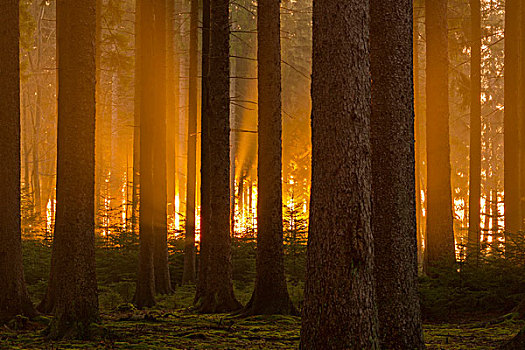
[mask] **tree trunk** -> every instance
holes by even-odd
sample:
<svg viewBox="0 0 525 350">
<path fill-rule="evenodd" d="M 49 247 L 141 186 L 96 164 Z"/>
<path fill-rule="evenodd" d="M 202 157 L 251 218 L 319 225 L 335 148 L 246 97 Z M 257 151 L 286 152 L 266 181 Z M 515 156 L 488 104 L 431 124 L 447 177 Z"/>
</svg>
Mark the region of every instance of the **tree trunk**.
<svg viewBox="0 0 525 350">
<path fill-rule="evenodd" d="M 258 194 L 256 278 L 254 291 L 250 301 L 246 306 L 244 313 L 249 315 L 258 314 L 293 314 L 297 313 L 289 297 L 284 267 L 282 201 L 282 152 L 281 87 L 280 7 L 280 1 L 272 0 L 259 0 L 257 9 L 258 109 Z"/>
<path fill-rule="evenodd" d="M 23 270 L 22 255 L 20 202 L 21 198 L 20 169 L 21 159 L 20 143 L 21 137 L 20 112 L 20 79 L 19 56 L 19 0 L 9 0 L 3 3 L 3 8 L 0 14 L 0 35 L 3 41 L 3 46 L 0 52 L 0 119 L 2 123 L 0 142 L 0 158 L 3 164 L 0 168 L 0 195 L 2 199 L 0 206 L 0 289 L 0 323 L 6 321 L 19 314 L 34 316 L 35 312 L 26 289 Z"/>
<path fill-rule="evenodd" d="M 210 194 L 210 154 L 209 113 L 209 61 L 210 39 L 210 0 L 203 0 L 202 33 L 202 82 L 201 93 L 202 97 L 201 108 L 201 215 L 199 263 L 195 297 L 194 302 L 197 307 L 200 307 L 203 301 L 207 284 L 207 280 L 209 264 L 207 258 L 209 255 L 208 249 L 209 243 L 211 209 Z"/>
<path fill-rule="evenodd" d="M 481 102 L 481 46 L 482 42 L 481 33 L 481 7 L 480 0 L 470 0 L 471 14 L 471 58 L 470 93 L 471 97 L 470 106 L 470 154 L 469 209 L 469 226 L 468 237 L 467 258 L 476 264 L 479 260 L 480 244 L 480 222 L 481 176 Z"/>
<path fill-rule="evenodd" d="M 210 313 L 230 312 L 240 309 L 241 305 L 236 299 L 233 292 L 230 227 L 230 183 L 229 179 L 230 161 L 230 128 L 229 121 L 230 115 L 229 52 L 229 37 L 230 33 L 229 20 L 229 0 L 211 0 L 211 6 L 210 17 L 211 21 L 209 63 L 209 91 L 214 92 L 209 97 L 208 123 L 209 127 L 209 166 L 211 176 L 209 178 L 209 197 L 211 213 L 209 225 L 207 254 L 208 264 L 207 279 L 200 311 Z"/>
<path fill-rule="evenodd" d="M 167 222 L 167 191 L 166 154 L 167 150 L 166 143 L 166 46 L 166 0 L 155 0 L 153 4 L 155 13 L 154 26 L 154 49 L 153 53 L 154 61 L 149 63 L 154 65 L 155 85 L 155 104 L 152 110 L 154 114 L 150 120 L 152 126 L 150 140 L 153 144 L 153 199 L 154 210 L 153 227 L 155 239 L 154 248 L 154 267 L 156 294 L 171 294 L 172 290 L 168 261 Z"/>
<path fill-rule="evenodd" d="M 414 125 L 413 62 L 413 33 L 412 0 L 372 0 L 370 4 L 371 10 L 371 25 L 370 29 L 371 45 L 372 102 L 371 122 L 372 168 L 372 226 L 374 241 L 376 289 L 381 347 L 385 349 L 423 349 L 424 345 L 417 282 L 417 238 L 416 215 Z"/>
<path fill-rule="evenodd" d="M 55 268 L 55 293 L 54 318 L 49 328 L 50 338 L 71 337 L 88 338 L 90 334 L 90 324 L 98 320 L 98 303 L 95 264 L 94 220 L 95 144 L 95 101 L 96 67 L 95 60 L 96 4 L 95 0 L 88 0 L 76 3 L 66 0 L 58 0 L 57 5 L 57 39 L 59 68 L 58 73 L 58 106 L 57 205 L 54 240 Z"/>
<path fill-rule="evenodd" d="M 141 87 L 142 83 L 141 72 L 142 61 L 141 54 L 141 32 L 139 26 L 141 22 L 141 11 L 140 0 L 136 0 L 135 7 L 135 52 L 134 83 L 134 116 L 133 139 L 133 162 L 132 193 L 132 205 L 131 222 L 133 234 L 137 229 L 140 188 L 140 123 L 141 96 L 142 92 Z"/>
<path fill-rule="evenodd" d="M 505 215 L 505 231 L 511 233 L 516 233 L 521 230 L 522 222 L 521 223 L 520 182 L 520 135 L 519 100 L 520 58 L 520 20 L 521 0 L 507 0 L 505 6 L 505 55 L 504 74 L 505 78 L 504 83 L 505 99 L 504 122 L 504 144 L 508 147 L 504 147 L 504 173 Z"/>
<path fill-rule="evenodd" d="M 307 262 L 307 272 L 301 334 L 301 349 L 378 349 L 377 322 L 377 312 L 374 298 L 373 240 L 370 222 L 371 216 L 370 107 L 371 102 L 369 28 L 369 2 L 365 0 L 352 0 L 341 2 L 314 0 L 313 5 L 312 133 L 312 182 Z"/>
<path fill-rule="evenodd" d="M 155 281 L 153 256 L 155 239 L 153 227 L 154 213 L 154 206 L 153 157 L 153 147 L 152 143 L 154 128 L 152 121 L 155 108 L 155 68 L 153 64 L 151 54 L 154 49 L 154 10 L 150 3 L 145 0 L 137 0 L 140 14 L 140 22 L 137 22 L 137 31 L 141 39 L 141 45 L 137 49 L 137 56 L 139 56 L 141 85 L 140 93 L 140 164 L 141 170 L 140 175 L 140 196 L 139 219 L 140 241 L 139 261 L 135 299 L 135 302 L 139 308 L 155 306 Z"/>
<path fill-rule="evenodd" d="M 184 257 L 183 284 L 191 284 L 195 282 L 195 213 L 196 191 L 196 162 L 197 128 L 198 72 L 198 33 L 199 11 L 199 0 L 191 0 L 190 25 L 190 48 L 189 83 L 189 97 L 188 104 L 189 108 L 188 119 L 188 130 L 187 147 L 188 151 L 187 166 L 187 185 L 185 238 Z"/>
<path fill-rule="evenodd" d="M 455 247 L 453 225 L 452 196 L 451 191 L 451 175 L 449 133 L 448 76 L 448 36 L 447 13 L 447 0 L 425 1 L 426 19 L 427 49 L 427 81 L 426 88 L 427 110 L 427 230 L 427 239 L 425 261 L 425 268 L 428 273 L 429 268 L 438 264 L 452 265 L 455 261 Z"/>
</svg>

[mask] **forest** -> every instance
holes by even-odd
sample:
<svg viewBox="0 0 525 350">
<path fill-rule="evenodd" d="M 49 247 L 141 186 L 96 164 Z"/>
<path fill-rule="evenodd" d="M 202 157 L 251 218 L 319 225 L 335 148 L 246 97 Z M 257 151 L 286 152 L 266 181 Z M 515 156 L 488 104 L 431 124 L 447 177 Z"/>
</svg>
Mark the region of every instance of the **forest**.
<svg viewBox="0 0 525 350">
<path fill-rule="evenodd" d="M 511 0 L 1 0 L 0 11 L 0 349 L 292 349 L 311 350 L 525 349 L 525 1 Z"/>
</svg>

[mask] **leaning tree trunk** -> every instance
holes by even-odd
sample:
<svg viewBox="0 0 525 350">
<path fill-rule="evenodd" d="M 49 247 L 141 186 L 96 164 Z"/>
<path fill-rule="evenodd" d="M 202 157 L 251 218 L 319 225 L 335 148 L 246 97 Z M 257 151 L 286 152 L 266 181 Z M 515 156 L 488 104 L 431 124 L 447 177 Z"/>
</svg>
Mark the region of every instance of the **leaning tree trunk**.
<svg viewBox="0 0 525 350">
<path fill-rule="evenodd" d="M 152 113 L 155 109 L 155 69 L 151 57 L 154 47 L 154 15 L 153 6 L 145 0 L 137 0 L 140 13 L 140 22 L 136 23 L 141 40 L 141 44 L 136 50 L 139 57 L 141 82 L 140 108 L 140 191 L 139 221 L 140 241 L 139 262 L 135 298 L 135 302 L 139 308 L 155 306 L 155 301 L 154 248 L 155 239 L 153 227 L 154 213 L 154 206 L 153 157 L 153 151 L 152 142 L 154 130 Z"/>
<path fill-rule="evenodd" d="M 31 316 L 35 315 L 35 311 L 28 295 L 24 278 L 22 258 L 21 229 L 21 217 L 20 213 L 21 191 L 20 185 L 21 163 L 20 139 L 21 135 L 20 114 L 20 79 L 19 56 L 19 0 L 9 0 L 3 3 L 3 8 L 0 14 L 0 36 L 4 42 L 0 54 L 0 119 L 2 123 L 0 141 L 0 158 L 2 162 L 0 169 L 0 199 L 0 262 L 0 323 L 20 314 Z"/>
<path fill-rule="evenodd" d="M 230 226 L 230 183 L 229 179 L 230 161 L 230 130 L 229 119 L 230 99 L 229 92 L 230 88 L 229 79 L 229 0 L 212 0 L 210 14 L 211 24 L 210 37 L 209 70 L 209 102 L 208 118 L 209 124 L 209 147 L 208 151 L 210 176 L 209 181 L 209 197 L 211 214 L 208 227 L 207 267 L 206 286 L 203 293 L 200 311 L 209 313 L 220 312 L 228 312 L 240 309 L 241 305 L 236 299 L 233 292 Z"/>
<path fill-rule="evenodd" d="M 168 260 L 167 195 L 167 179 L 166 166 L 167 162 L 166 131 L 166 44 L 166 0 L 153 0 L 154 13 L 154 49 L 153 54 L 154 60 L 150 64 L 154 64 L 155 88 L 155 100 L 152 118 L 151 138 L 153 153 L 153 202 L 154 208 L 153 229 L 155 238 L 154 249 L 154 269 L 156 294 L 171 294 L 172 290 Z"/>
<path fill-rule="evenodd" d="M 96 81 L 95 48 L 96 7 L 95 0 L 89 0 L 74 3 L 68 0 L 58 0 L 57 7 L 58 84 L 57 204 L 54 239 L 55 269 L 55 293 L 54 318 L 49 328 L 50 338 L 71 337 L 86 338 L 90 336 L 91 323 L 96 322 L 99 316 L 95 264 L 94 214 L 95 152 L 95 89 Z"/>
<path fill-rule="evenodd" d="M 425 1 L 426 19 L 427 51 L 427 81 L 426 88 L 427 110 L 427 234 L 425 261 L 425 266 L 427 273 L 430 267 L 442 264 L 449 265 L 455 263 L 455 248 L 453 224 L 449 130 L 448 81 L 448 36 L 447 13 L 447 0 Z"/>
<path fill-rule="evenodd" d="M 185 235 L 184 258 L 184 264 L 182 284 L 192 284 L 195 280 L 195 222 L 196 182 L 196 163 L 197 129 L 198 73 L 198 33 L 199 11 L 199 0 L 191 0 L 190 29 L 190 54 L 189 71 L 188 130 L 187 147 L 188 151 L 187 162 L 187 186 Z"/>
<path fill-rule="evenodd" d="M 312 182 L 307 262 L 307 272 L 301 334 L 301 349 L 378 349 L 377 316 L 374 293 L 373 258 L 373 240 L 370 221 L 371 213 L 370 110 L 371 99 L 369 29 L 369 2 L 365 0 L 351 0 L 342 2 L 314 0 L 313 7 L 312 131 Z"/>
<path fill-rule="evenodd" d="M 482 147 L 481 142 L 481 46 L 482 42 L 481 33 L 481 5 L 480 0 L 470 0 L 471 14 L 471 47 L 470 102 L 470 153 L 469 196 L 469 225 L 468 238 L 467 257 L 470 262 L 478 263 L 480 250 L 480 222 L 481 174 Z"/>
<path fill-rule="evenodd" d="M 504 123 L 504 143 L 507 147 L 504 148 L 504 159 L 505 231 L 514 234 L 521 230 L 522 222 L 521 223 L 520 172 L 520 146 L 519 89 L 520 65 L 520 16 L 521 0 L 506 0 L 505 7 L 505 37 L 504 92 L 505 96 Z"/>
<path fill-rule="evenodd" d="M 210 0 L 203 0 L 202 4 L 203 8 L 202 25 L 202 62 L 201 113 L 201 207 L 199 263 L 194 303 L 198 308 L 202 303 L 207 284 L 208 268 L 209 264 L 207 259 L 208 253 L 211 210 L 210 193 L 210 180 L 211 176 L 210 172 L 209 123 L 209 82 L 208 78 L 209 72 L 210 27 Z"/>
<path fill-rule="evenodd" d="M 371 138 L 372 150 L 372 203 L 372 227 L 374 239 L 376 289 L 379 325 L 380 346 L 385 349 L 423 349 L 424 345 L 417 282 L 418 265 L 417 256 L 417 244 L 415 176 L 414 121 L 413 62 L 413 21 L 411 0 L 371 0 L 371 64 L 372 86 Z"/>
<path fill-rule="evenodd" d="M 282 151 L 281 86 L 280 7 L 280 1 L 274 0 L 259 0 L 257 13 L 258 65 L 258 197 L 256 278 L 254 291 L 250 301 L 243 312 L 248 315 L 257 314 L 295 314 L 296 311 L 289 297 L 284 267 L 282 201 Z"/>
</svg>

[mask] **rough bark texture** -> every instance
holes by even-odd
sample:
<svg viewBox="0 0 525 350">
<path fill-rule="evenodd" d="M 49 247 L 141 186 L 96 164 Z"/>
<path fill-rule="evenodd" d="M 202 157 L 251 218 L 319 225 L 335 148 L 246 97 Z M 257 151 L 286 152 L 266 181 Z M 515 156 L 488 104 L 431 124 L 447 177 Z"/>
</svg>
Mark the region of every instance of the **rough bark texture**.
<svg viewBox="0 0 525 350">
<path fill-rule="evenodd" d="M 20 147 L 21 128 L 20 121 L 20 79 L 19 56 L 19 0 L 7 0 L 2 6 L 0 13 L 0 36 L 3 42 L 0 52 L 0 125 L 0 158 L 2 162 L 0 169 L 0 199 L 0 252 L 0 324 L 19 314 L 29 316 L 35 315 L 35 311 L 27 293 L 24 277 L 22 259 L 20 197 L 21 154 Z"/>
<path fill-rule="evenodd" d="M 196 182 L 196 166 L 197 132 L 198 76 L 198 42 L 199 0 L 191 0 L 190 27 L 190 54 L 189 71 L 188 130 L 187 147 L 188 151 L 187 166 L 187 182 L 186 215 L 185 235 L 184 258 L 184 266 L 182 284 L 189 284 L 194 283 L 195 279 L 195 224 Z"/>
<path fill-rule="evenodd" d="M 371 0 L 371 25 L 370 29 L 371 45 L 372 102 L 371 125 L 372 165 L 372 225 L 375 254 L 375 270 L 380 342 L 383 349 L 423 349 L 424 345 L 417 284 L 417 244 L 415 175 L 414 121 L 412 34 L 413 29 L 412 0 Z"/>
<path fill-rule="evenodd" d="M 203 300 L 204 293 L 206 287 L 209 264 L 207 258 L 208 254 L 209 228 L 211 213 L 210 190 L 210 171 L 209 124 L 209 80 L 208 82 L 209 66 L 210 34 L 210 0 L 203 0 L 202 4 L 203 8 L 202 25 L 202 82 L 201 93 L 202 97 L 201 110 L 201 218 L 199 260 L 195 299 L 194 302 L 198 308 Z"/>
<path fill-rule="evenodd" d="M 370 110 L 371 94 L 369 55 L 369 2 L 365 0 L 353 0 L 341 2 L 314 0 L 313 7 L 312 133 L 312 184 L 307 261 L 307 272 L 301 334 L 301 349 L 378 349 L 377 322 L 377 312 L 375 304 L 373 268 L 373 240 L 370 222 L 371 216 Z"/>
<path fill-rule="evenodd" d="M 209 186 L 210 216 L 208 236 L 207 259 L 208 268 L 205 288 L 200 306 L 200 311 L 209 313 L 234 311 L 240 309 L 241 305 L 236 299 L 233 292 L 231 250 L 230 223 L 230 183 L 229 179 L 230 161 L 230 136 L 229 113 L 230 105 L 229 86 L 229 0 L 211 0 L 210 15 L 211 21 L 209 63 L 209 90 L 213 92 L 209 96 L 208 124 L 209 128 L 209 167 L 210 171 Z"/>
<path fill-rule="evenodd" d="M 441 264 L 453 264 L 455 260 L 455 248 L 453 226 L 449 132 L 448 79 L 448 47 L 447 0 L 425 1 L 426 19 L 427 49 L 427 80 L 426 89 L 427 111 L 427 236 L 425 262 L 426 268 Z"/>
<path fill-rule="evenodd" d="M 94 0 L 73 3 L 67 0 L 58 0 L 57 5 L 57 38 L 59 67 L 58 72 L 58 106 L 57 203 L 54 242 L 56 288 L 55 293 L 54 318 L 49 328 L 50 338 L 69 337 L 85 338 L 90 336 L 90 324 L 98 320 L 98 308 L 97 285 L 95 267 L 94 218 L 95 146 L 95 87 L 96 83 L 95 50 L 96 5 Z"/>
<path fill-rule="evenodd" d="M 470 0 L 471 16 L 471 49 L 470 100 L 470 153 L 469 196 L 469 223 L 467 257 L 472 262 L 477 263 L 479 259 L 480 247 L 480 222 L 481 174 L 481 104 L 481 7 L 480 0 Z"/>
<path fill-rule="evenodd" d="M 258 65 L 258 198 L 256 278 L 254 292 L 244 311 L 245 314 L 295 314 L 296 311 L 289 297 L 284 267 L 282 212 L 282 152 L 281 85 L 280 18 L 280 0 L 259 0 L 257 13 Z"/>
<path fill-rule="evenodd" d="M 166 0 L 154 0 L 154 48 L 153 55 L 154 61 L 149 63 L 154 65 L 155 83 L 155 99 L 153 115 L 150 121 L 153 127 L 150 140 L 153 144 L 153 176 L 154 210 L 153 229 L 155 238 L 154 249 L 154 269 L 156 294 L 168 294 L 172 292 L 168 260 L 167 225 L 167 181 L 166 164 L 167 160 L 166 133 L 166 46 Z"/>
<path fill-rule="evenodd" d="M 152 136 L 154 129 L 152 122 L 152 113 L 155 109 L 155 84 L 154 67 L 150 59 L 154 46 L 154 30 L 153 25 L 154 15 L 153 6 L 144 0 L 138 0 L 140 9 L 140 21 L 137 29 L 141 38 L 141 45 L 137 53 L 140 57 L 141 82 L 142 86 L 141 93 L 140 113 L 141 117 L 140 122 L 140 158 L 141 162 L 139 222 L 140 240 L 139 263 L 135 298 L 135 302 L 139 308 L 148 307 L 155 305 L 155 282 L 153 256 L 155 238 L 153 228 L 154 213 L 153 174 L 152 170 L 153 164 L 153 157 Z"/>
<path fill-rule="evenodd" d="M 505 211 L 505 232 L 516 233 L 521 229 L 520 180 L 520 135 L 519 109 L 520 43 L 520 16 L 521 0 L 507 0 L 505 6 L 505 40 L 504 89 L 505 93 L 504 128 L 504 175 Z"/>
</svg>

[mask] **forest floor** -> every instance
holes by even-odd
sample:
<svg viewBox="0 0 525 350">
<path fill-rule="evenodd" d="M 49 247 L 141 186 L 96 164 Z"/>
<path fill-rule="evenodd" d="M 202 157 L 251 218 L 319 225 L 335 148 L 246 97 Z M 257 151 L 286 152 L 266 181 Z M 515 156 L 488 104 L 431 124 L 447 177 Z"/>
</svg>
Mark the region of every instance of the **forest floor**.
<svg viewBox="0 0 525 350">
<path fill-rule="evenodd" d="M 65 340 L 58 342 L 49 342 L 41 335 L 50 319 L 42 317 L 32 321 L 20 319 L 0 329 L 0 349 L 298 349 L 300 335 L 300 318 L 285 316 L 259 316 L 239 319 L 228 315 L 202 315 L 194 313 L 190 309 L 164 310 L 159 309 L 144 311 L 136 310 L 129 305 L 124 305 L 110 314 L 102 314 L 102 323 L 95 327 L 96 338 L 91 341 L 81 341 Z M 507 321 L 496 324 L 477 322 L 454 324 L 426 324 L 424 327 L 427 349 L 494 349 L 509 339 L 523 327 L 524 322 Z"/>
</svg>

